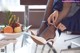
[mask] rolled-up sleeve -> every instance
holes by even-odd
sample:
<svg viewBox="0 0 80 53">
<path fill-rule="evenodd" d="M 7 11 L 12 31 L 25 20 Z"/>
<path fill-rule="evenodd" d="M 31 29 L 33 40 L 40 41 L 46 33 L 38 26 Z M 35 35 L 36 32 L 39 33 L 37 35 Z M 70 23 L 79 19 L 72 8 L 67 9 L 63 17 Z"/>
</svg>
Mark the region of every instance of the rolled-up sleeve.
<svg viewBox="0 0 80 53">
<path fill-rule="evenodd" d="M 56 0 L 58 1 L 54 2 L 53 7 L 53 12 L 55 10 L 62 11 L 63 7 L 63 3 L 62 0 Z"/>
</svg>

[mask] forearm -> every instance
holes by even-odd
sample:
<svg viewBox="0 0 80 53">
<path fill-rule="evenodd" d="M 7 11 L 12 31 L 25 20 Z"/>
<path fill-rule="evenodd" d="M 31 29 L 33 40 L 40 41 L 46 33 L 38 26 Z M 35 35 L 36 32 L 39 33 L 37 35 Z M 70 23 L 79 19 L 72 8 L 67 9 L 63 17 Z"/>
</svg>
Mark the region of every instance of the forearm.
<svg viewBox="0 0 80 53">
<path fill-rule="evenodd" d="M 46 9 L 45 10 L 44 16 L 43 19 L 44 21 L 48 21 L 47 20 L 49 16 L 52 12 L 52 11 L 54 0 L 48 0 Z"/>
<path fill-rule="evenodd" d="M 59 22 L 63 19 L 67 17 L 65 16 L 67 16 L 69 12 L 71 7 L 71 3 L 64 3 L 63 8 L 63 9 L 60 13 L 59 11 L 58 18 L 55 23 L 58 28 L 62 31 L 66 29 L 66 27 L 62 24 Z"/>
<path fill-rule="evenodd" d="M 66 18 L 66 17 L 68 14 L 70 10 L 72 3 L 64 3 L 63 8 L 63 9 L 60 13 L 59 11 L 59 15 L 57 21 L 58 22 L 59 22 L 63 19 Z M 57 22 L 56 24 L 58 24 Z"/>
</svg>

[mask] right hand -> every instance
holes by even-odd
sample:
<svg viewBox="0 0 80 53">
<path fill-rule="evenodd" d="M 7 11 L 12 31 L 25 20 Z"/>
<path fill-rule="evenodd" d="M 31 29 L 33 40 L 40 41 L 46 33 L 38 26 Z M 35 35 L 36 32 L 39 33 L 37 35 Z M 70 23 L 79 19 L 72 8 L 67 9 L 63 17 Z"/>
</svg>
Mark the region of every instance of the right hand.
<svg viewBox="0 0 80 53">
<path fill-rule="evenodd" d="M 48 21 L 47 19 L 49 25 L 52 25 L 57 21 L 58 15 L 59 12 L 56 10 L 48 17 Z"/>
</svg>

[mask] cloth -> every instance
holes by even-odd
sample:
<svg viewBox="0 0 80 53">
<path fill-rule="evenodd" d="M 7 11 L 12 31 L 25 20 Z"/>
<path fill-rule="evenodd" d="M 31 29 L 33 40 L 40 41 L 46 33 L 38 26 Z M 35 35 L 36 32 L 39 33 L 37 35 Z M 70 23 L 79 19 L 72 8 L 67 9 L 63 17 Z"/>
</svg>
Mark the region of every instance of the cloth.
<svg viewBox="0 0 80 53">
<path fill-rule="evenodd" d="M 77 5 L 77 3 L 73 3 L 69 13 L 67 17 L 62 20 L 61 21 L 62 24 L 65 25 L 67 31 L 76 32 L 80 32 L 80 6 Z M 62 0 L 57 0 L 57 1 L 53 6 L 53 10 L 56 9 L 54 10 L 62 11 L 63 7 L 63 3 Z M 60 29 L 59 32 L 60 34 Z M 75 6 L 75 4 L 76 4 L 76 5 Z"/>
<path fill-rule="evenodd" d="M 67 29 L 66 28 L 67 31 L 76 32 L 80 32 L 80 6 L 77 6 L 77 3 L 72 3 L 72 8 L 71 6 L 70 12 L 66 18 L 65 18 L 60 22 L 64 23 L 62 24 L 65 25 Z"/>
<path fill-rule="evenodd" d="M 80 2 L 80 0 L 61 0 L 64 2 Z"/>
<path fill-rule="evenodd" d="M 73 2 L 69 13 L 67 17 L 71 17 L 72 16 L 80 9 L 80 6 L 76 3 L 74 1 L 74 4 Z"/>
<path fill-rule="evenodd" d="M 63 3 L 62 0 L 54 0 L 53 7 L 53 12 L 55 10 L 62 11 L 63 7 Z"/>
<path fill-rule="evenodd" d="M 76 32 L 80 32 L 80 8 L 73 16 L 69 17 L 66 18 L 61 21 L 62 24 L 66 26 L 64 27 L 68 28 L 66 29 L 67 31 Z"/>
</svg>

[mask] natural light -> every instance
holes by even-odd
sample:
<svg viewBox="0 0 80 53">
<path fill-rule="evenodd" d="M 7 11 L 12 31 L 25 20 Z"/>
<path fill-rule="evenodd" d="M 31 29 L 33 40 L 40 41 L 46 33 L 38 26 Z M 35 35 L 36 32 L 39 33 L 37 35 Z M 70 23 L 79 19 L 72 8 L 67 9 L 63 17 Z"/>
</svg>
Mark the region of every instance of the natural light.
<svg viewBox="0 0 80 53">
<path fill-rule="evenodd" d="M 13 11 L 25 11 L 25 5 L 20 5 L 20 0 L 0 0 L 0 11 L 8 10 Z M 31 5 L 30 4 L 29 9 L 45 9 L 46 7 L 46 5 Z"/>
<path fill-rule="evenodd" d="M 20 5 L 20 0 L 0 0 L 0 11 L 6 10 L 7 9 L 11 11 L 25 11 L 25 9 L 24 5 Z"/>
</svg>

